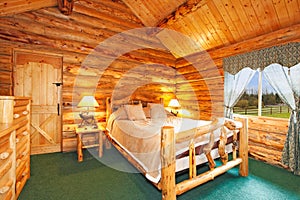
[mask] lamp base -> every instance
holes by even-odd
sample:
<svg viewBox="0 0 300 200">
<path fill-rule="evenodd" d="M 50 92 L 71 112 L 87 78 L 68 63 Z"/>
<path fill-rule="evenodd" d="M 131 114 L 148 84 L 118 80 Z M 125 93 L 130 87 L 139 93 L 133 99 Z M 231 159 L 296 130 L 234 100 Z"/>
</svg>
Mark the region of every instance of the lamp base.
<svg viewBox="0 0 300 200">
<path fill-rule="evenodd" d="M 98 128 L 96 121 L 94 117 L 94 115 L 90 115 L 87 113 L 80 113 L 79 115 L 82 120 L 80 124 L 78 126 L 79 128 L 87 126 L 91 126 L 93 128 Z"/>
<path fill-rule="evenodd" d="M 172 109 L 171 111 L 171 115 L 172 113 L 175 117 L 176 116 L 178 115 L 178 111 L 176 112 L 175 113 Z"/>
</svg>

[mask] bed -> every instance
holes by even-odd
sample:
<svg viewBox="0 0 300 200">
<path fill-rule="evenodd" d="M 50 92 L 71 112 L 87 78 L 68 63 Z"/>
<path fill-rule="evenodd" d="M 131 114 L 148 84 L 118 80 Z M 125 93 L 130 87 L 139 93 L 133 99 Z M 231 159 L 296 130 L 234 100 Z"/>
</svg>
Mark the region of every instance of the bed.
<svg viewBox="0 0 300 200">
<path fill-rule="evenodd" d="M 117 104 L 113 104 L 109 97 L 106 102 L 107 122 L 105 135 L 108 139 L 122 154 L 133 165 L 154 185 L 162 192 L 162 199 L 176 199 L 176 196 L 206 182 L 236 166 L 239 165 L 239 172 L 241 176 L 248 176 L 248 155 L 247 120 L 241 118 L 237 121 L 221 118 L 216 118 L 210 121 L 202 120 L 196 120 L 177 117 L 165 110 L 162 100 L 159 102 L 148 102 L 134 101 L 123 105 Z M 189 174 L 189 179 L 176 183 L 175 179 L 176 173 L 187 169 Z M 201 174 L 197 174 L 197 166 L 204 163 L 208 163 L 210 170 Z M 216 167 L 214 159 L 221 157 L 222 165 Z M 228 161 L 228 153 L 232 153 L 232 159 Z"/>
</svg>

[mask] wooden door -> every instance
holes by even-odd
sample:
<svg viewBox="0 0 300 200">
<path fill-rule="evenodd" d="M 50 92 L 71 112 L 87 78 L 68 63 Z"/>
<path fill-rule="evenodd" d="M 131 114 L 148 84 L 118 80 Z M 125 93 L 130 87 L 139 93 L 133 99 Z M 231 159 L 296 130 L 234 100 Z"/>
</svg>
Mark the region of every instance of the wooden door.
<svg viewBox="0 0 300 200">
<path fill-rule="evenodd" d="M 14 52 L 14 71 L 13 75 L 14 81 L 14 95 L 19 96 L 26 96 L 31 97 L 32 101 L 31 105 L 32 105 L 31 109 L 32 113 L 31 118 L 31 154 L 38 154 L 61 151 L 61 128 L 62 124 L 61 105 L 61 88 L 60 84 L 62 81 L 62 57 L 31 53 L 23 52 Z"/>
</svg>

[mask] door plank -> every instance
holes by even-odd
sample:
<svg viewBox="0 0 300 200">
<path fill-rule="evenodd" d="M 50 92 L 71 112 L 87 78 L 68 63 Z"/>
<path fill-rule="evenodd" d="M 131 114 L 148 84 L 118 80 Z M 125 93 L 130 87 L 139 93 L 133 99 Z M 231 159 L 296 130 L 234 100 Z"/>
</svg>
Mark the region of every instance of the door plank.
<svg viewBox="0 0 300 200">
<path fill-rule="evenodd" d="M 38 105 L 33 105 L 31 111 L 32 109 L 32 113 L 34 114 L 43 113 L 47 114 L 46 113 L 50 114 L 48 113 L 55 113 L 56 115 L 57 111 L 57 106 L 55 105 L 50 106 Z"/>
<path fill-rule="evenodd" d="M 21 96 L 25 96 L 23 94 L 23 90 L 24 84 L 23 86 L 24 81 L 23 77 L 24 73 L 24 66 L 20 65 L 18 65 L 14 70 L 14 72 L 18 78 L 19 79 L 14 78 L 14 83 L 15 89 L 14 93 L 17 94 L 21 94 Z"/>
<path fill-rule="evenodd" d="M 37 125 L 33 123 L 31 123 L 31 126 L 35 128 L 43 137 L 44 135 L 44 138 L 48 141 L 53 144 L 55 144 L 54 140 L 43 130 Z"/>
<path fill-rule="evenodd" d="M 42 129 L 44 129 L 46 125 L 54 119 L 55 119 L 56 116 L 53 114 L 51 115 L 49 116 L 51 117 L 49 117 L 40 124 L 39 127 Z M 36 130 L 31 134 L 34 135 L 39 132 Z M 51 137 L 50 135 L 49 137 Z"/>
</svg>

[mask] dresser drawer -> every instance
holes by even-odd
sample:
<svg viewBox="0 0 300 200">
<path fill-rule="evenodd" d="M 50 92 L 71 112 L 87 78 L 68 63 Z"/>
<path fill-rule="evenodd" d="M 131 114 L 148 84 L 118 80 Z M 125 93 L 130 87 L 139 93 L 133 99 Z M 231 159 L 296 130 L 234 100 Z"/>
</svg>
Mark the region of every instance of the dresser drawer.
<svg viewBox="0 0 300 200">
<path fill-rule="evenodd" d="M 23 176 L 22 177 L 21 179 L 16 181 L 16 196 L 18 197 L 24 186 L 26 182 L 29 178 L 29 172 Z"/>
<path fill-rule="evenodd" d="M 25 138 L 25 139 L 29 139 L 29 133 L 30 135 L 29 131 L 28 131 L 26 126 L 24 126 L 22 127 L 16 131 L 16 143 L 18 143 Z"/>
<path fill-rule="evenodd" d="M 0 137 L 0 154 L 3 150 L 4 151 L 9 148 L 10 148 L 10 138 L 11 134 L 5 134 L 4 136 Z"/>
<path fill-rule="evenodd" d="M 14 123 L 19 123 L 24 120 L 27 120 L 27 116 L 29 116 L 30 112 L 28 107 L 29 101 L 27 100 L 20 99 L 16 99 L 14 103 L 13 114 L 13 119 Z"/>
<path fill-rule="evenodd" d="M 29 171 L 28 169 L 29 163 L 27 161 L 29 160 L 25 158 L 27 157 L 22 158 L 24 159 L 18 159 L 17 162 L 18 163 L 16 169 L 16 179 L 17 181 L 21 180 L 23 176 L 27 175 L 28 171 Z"/>
<path fill-rule="evenodd" d="M 30 113 L 29 112 L 27 108 L 27 106 L 24 106 L 20 107 L 14 107 L 14 118 L 18 118 L 20 116 L 26 116 Z"/>
<path fill-rule="evenodd" d="M 0 196 L 3 196 L 3 199 L 6 196 L 10 189 L 11 190 L 12 190 L 11 186 L 13 185 L 14 176 L 13 175 L 11 172 L 12 172 L 12 168 L 13 164 L 11 160 L 8 160 L 2 167 L 1 165 L 0 172 L 0 178 L 1 176 L 0 183 Z M 0 199 L 2 199 L 1 197 Z"/>
<path fill-rule="evenodd" d="M 20 107 L 25 106 L 29 104 L 29 99 L 15 99 L 14 102 L 14 107 Z"/>
<path fill-rule="evenodd" d="M 0 170 L 8 161 L 9 160 L 13 158 L 11 158 L 13 151 L 13 149 L 11 147 L 10 138 L 10 134 L 9 134 L 5 135 L 6 136 L 0 138 Z"/>
<path fill-rule="evenodd" d="M 3 193 L 2 196 L 3 194 L 3 200 L 11 200 L 13 195 L 13 193 L 12 189 L 7 190 L 9 191 Z"/>
<path fill-rule="evenodd" d="M 13 189 L 13 180 L 8 180 L 5 184 L 1 184 L 0 187 L 0 199 L 7 200 L 8 200 L 12 199 L 14 187 Z"/>
<path fill-rule="evenodd" d="M 25 138 L 21 141 L 26 145 L 21 145 L 23 143 L 19 143 L 21 144 L 19 145 L 17 145 L 16 158 L 17 159 L 21 159 L 25 156 L 29 155 L 29 149 L 27 145 L 26 146 L 27 139 Z"/>
<path fill-rule="evenodd" d="M 13 150 L 11 149 L 7 149 L 7 150 L 0 153 L 0 170 L 9 160 L 13 159 L 12 156 Z"/>
</svg>

